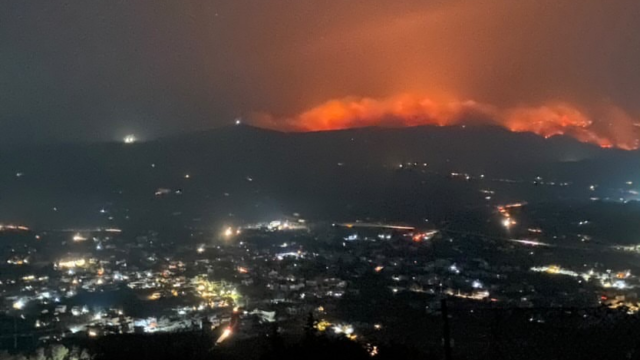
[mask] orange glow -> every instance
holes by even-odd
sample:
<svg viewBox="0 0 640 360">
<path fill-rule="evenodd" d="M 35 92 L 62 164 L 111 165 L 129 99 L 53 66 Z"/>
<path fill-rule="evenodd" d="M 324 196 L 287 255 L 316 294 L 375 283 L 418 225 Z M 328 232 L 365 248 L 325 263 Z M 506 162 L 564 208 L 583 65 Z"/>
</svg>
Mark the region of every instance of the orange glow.
<svg viewBox="0 0 640 360">
<path fill-rule="evenodd" d="M 514 132 L 531 132 L 546 138 L 558 135 L 570 136 L 582 142 L 595 144 L 605 148 L 615 147 L 628 150 L 640 148 L 640 138 L 635 121 L 620 109 L 611 106 L 603 111 L 591 114 L 570 104 L 558 102 L 531 107 L 525 106 L 503 109 L 469 100 L 443 99 L 411 94 L 403 94 L 382 99 L 364 98 L 348 98 L 331 100 L 293 117 L 280 119 L 269 116 L 262 116 L 256 119 L 256 125 L 284 131 L 322 131 L 371 126 L 401 127 L 425 125 L 445 126 L 471 124 L 498 125 Z M 608 128 L 596 127 L 592 118 L 599 115 L 609 122 Z"/>
</svg>

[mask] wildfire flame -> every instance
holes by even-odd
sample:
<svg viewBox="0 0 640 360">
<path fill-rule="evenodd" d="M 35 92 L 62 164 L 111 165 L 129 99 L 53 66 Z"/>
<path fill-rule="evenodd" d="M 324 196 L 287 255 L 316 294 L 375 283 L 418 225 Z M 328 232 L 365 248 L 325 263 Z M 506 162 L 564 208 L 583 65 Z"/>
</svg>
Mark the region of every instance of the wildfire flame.
<svg viewBox="0 0 640 360">
<path fill-rule="evenodd" d="M 256 125 L 279 130 L 300 132 L 334 130 L 370 126 L 380 126 L 397 127 L 425 125 L 447 126 L 454 125 L 475 124 L 498 125 L 515 132 L 531 132 L 547 138 L 558 135 L 565 135 L 573 137 L 580 141 L 599 145 L 604 148 L 615 147 L 630 150 L 640 148 L 639 124 L 623 110 L 614 106 L 607 106 L 597 111 L 589 112 L 567 103 L 557 102 L 534 106 L 522 106 L 504 109 L 470 100 L 462 101 L 453 99 L 445 100 L 435 100 L 429 97 L 409 94 L 403 94 L 383 99 L 363 98 L 355 98 L 333 99 L 290 118 L 278 118 L 268 115 L 261 115 L 256 118 Z M 598 123 L 593 120 L 597 115 Z"/>
</svg>

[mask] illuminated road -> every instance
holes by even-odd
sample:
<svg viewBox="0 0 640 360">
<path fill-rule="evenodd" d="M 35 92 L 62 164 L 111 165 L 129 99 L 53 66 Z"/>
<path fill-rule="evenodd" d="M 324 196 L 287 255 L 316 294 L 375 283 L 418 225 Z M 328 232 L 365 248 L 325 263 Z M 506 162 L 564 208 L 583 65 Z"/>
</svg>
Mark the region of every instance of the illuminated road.
<svg viewBox="0 0 640 360">
<path fill-rule="evenodd" d="M 387 229 L 406 230 L 411 231 L 416 229 L 414 227 L 406 226 L 401 226 L 381 224 L 369 223 L 340 223 L 342 224 L 337 224 L 335 225 L 350 228 L 358 227 L 369 228 L 383 228 Z"/>
<path fill-rule="evenodd" d="M 227 327 L 223 332 L 216 342 L 216 345 L 220 344 L 224 341 L 232 334 L 232 330 L 231 327 Z"/>
<path fill-rule="evenodd" d="M 221 344 L 233 334 L 234 330 L 236 330 L 238 326 L 240 313 L 237 308 L 235 308 L 233 314 L 228 327 L 224 330 L 221 336 L 217 339 L 216 344 L 217 345 Z"/>
</svg>

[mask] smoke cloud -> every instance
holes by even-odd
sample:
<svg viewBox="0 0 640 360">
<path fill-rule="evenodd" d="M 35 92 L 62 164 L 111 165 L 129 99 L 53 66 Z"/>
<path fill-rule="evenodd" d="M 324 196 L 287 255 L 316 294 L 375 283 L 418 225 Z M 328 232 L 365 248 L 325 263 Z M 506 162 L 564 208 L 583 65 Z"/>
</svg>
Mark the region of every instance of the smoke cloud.
<svg viewBox="0 0 640 360">
<path fill-rule="evenodd" d="M 429 98 L 412 95 L 400 95 L 379 100 L 369 98 L 332 100 L 290 118 L 275 118 L 269 115 L 259 115 L 254 118 L 256 124 L 264 127 L 288 131 L 319 131 L 371 126 L 387 126 L 391 127 L 429 125 L 447 126 L 466 124 L 477 124 L 498 125 L 515 132 L 530 132 L 546 137 L 561 135 L 571 136 L 581 141 L 596 144 L 603 147 L 617 147 L 630 150 L 639 148 L 640 143 L 638 136 L 638 124 L 622 110 L 614 107 L 606 109 L 605 117 L 600 118 L 600 122 L 612 125 L 601 129 L 594 124 L 593 116 L 565 103 L 547 104 L 535 107 L 520 107 L 501 109 L 494 106 L 473 101 L 434 101 Z"/>
<path fill-rule="evenodd" d="M 634 0 L 324 0 L 191 0 L 168 2 L 151 1 L 71 0 L 62 5 L 46 2 L 4 2 L 0 4 L 0 66 L 0 121 L 3 125 L 0 141 L 92 139 L 103 140 L 132 132 L 142 138 L 227 125 L 240 115 L 262 125 L 293 132 L 373 125 L 461 124 L 469 121 L 500 125 L 515 131 L 531 131 L 544 136 L 564 134 L 599 145 L 636 149 L 640 116 L 640 1 Z"/>
</svg>

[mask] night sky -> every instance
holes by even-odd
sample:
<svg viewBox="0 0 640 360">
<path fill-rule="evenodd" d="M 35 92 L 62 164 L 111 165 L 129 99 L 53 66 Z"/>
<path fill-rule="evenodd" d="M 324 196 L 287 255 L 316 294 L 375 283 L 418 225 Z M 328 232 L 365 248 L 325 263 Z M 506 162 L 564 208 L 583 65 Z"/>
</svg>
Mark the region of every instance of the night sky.
<svg viewBox="0 0 640 360">
<path fill-rule="evenodd" d="M 0 7 L 0 143 L 116 140 L 131 132 L 143 139 L 179 132 L 220 127 L 240 117 L 253 124 L 284 130 L 316 130 L 368 125 L 458 124 L 473 121 L 501 125 L 516 131 L 531 131 L 547 136 L 563 133 L 604 146 L 637 147 L 640 113 L 640 0 L 446 0 L 267 0 L 197 0 L 163 1 L 128 0 L 26 1 L 1 1 Z"/>
</svg>

